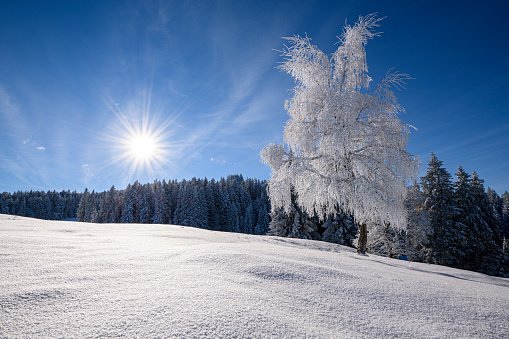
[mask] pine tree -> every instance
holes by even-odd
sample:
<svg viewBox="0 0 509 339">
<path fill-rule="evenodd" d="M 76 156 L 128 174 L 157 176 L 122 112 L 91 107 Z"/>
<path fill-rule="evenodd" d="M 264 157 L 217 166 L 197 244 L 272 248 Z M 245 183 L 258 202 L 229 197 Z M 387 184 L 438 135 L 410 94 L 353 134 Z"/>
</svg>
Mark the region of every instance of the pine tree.
<svg viewBox="0 0 509 339">
<path fill-rule="evenodd" d="M 271 220 L 269 224 L 269 231 L 271 235 L 295 238 L 310 239 L 320 239 L 320 236 L 317 231 L 318 227 L 316 223 L 313 223 L 309 216 L 297 206 L 295 194 L 292 194 L 291 209 L 288 211 L 282 208 L 277 208 L 271 211 Z"/>
<path fill-rule="evenodd" d="M 81 198 L 79 204 L 77 212 L 77 220 L 81 222 L 85 222 L 90 220 L 87 220 L 87 210 L 89 209 L 90 199 L 90 194 L 87 187 L 85 189 Z"/>
<path fill-rule="evenodd" d="M 213 230 L 218 230 L 220 226 L 219 215 L 220 201 L 218 189 L 216 182 L 213 178 L 212 180 L 206 183 L 205 192 L 207 207 L 209 224 L 209 228 Z"/>
<path fill-rule="evenodd" d="M 463 242 L 461 231 L 461 226 L 456 223 L 457 210 L 454 203 L 454 192 L 450 174 L 442 167 L 443 162 L 438 160 L 432 152 L 431 158 L 428 164 L 427 172 L 421 179 L 421 186 L 426 198 L 424 205 L 426 209 L 430 212 L 430 220 L 432 231 L 429 237 L 429 246 L 426 250 L 426 261 L 432 263 L 448 266 L 458 267 L 461 264 L 463 255 L 458 243 Z"/>
<path fill-rule="evenodd" d="M 250 234 L 254 234 L 254 232 L 256 224 L 256 217 L 255 212 L 253 206 L 253 202 L 250 202 L 246 209 L 244 216 L 243 221 L 241 224 L 241 231 L 244 233 Z"/>
<path fill-rule="evenodd" d="M 318 225 L 324 230 L 321 236 L 321 240 L 351 247 L 353 246 L 353 242 L 357 234 L 357 226 L 354 221 L 353 217 L 341 213 L 334 216 L 329 216 L 322 225 Z"/>
<path fill-rule="evenodd" d="M 370 239 L 367 244 L 368 252 L 392 258 L 407 258 L 406 251 L 407 246 L 406 241 L 406 233 L 402 230 L 395 230 L 388 224 L 371 228 L 371 232 Z"/>
<path fill-rule="evenodd" d="M 137 203 L 140 212 L 139 213 L 139 222 L 143 224 L 151 223 L 151 211 L 150 207 L 148 194 L 143 190 Z"/>
<path fill-rule="evenodd" d="M 500 224 L 501 236 L 505 239 L 509 239 L 509 194 L 506 190 L 502 195 L 501 197 L 502 201 L 502 216 Z"/>
<path fill-rule="evenodd" d="M 476 225 L 477 233 L 469 232 L 469 237 L 472 238 L 471 242 L 477 242 L 478 251 L 473 259 L 473 269 L 485 273 L 493 275 L 500 275 L 509 274 L 509 263 L 503 253 L 503 240 L 500 235 L 499 225 L 493 213 L 493 209 L 489 197 L 484 189 L 483 180 L 479 179 L 477 173 L 473 171 L 471 183 L 475 208 L 473 215 L 473 221 Z"/>
<path fill-rule="evenodd" d="M 155 181 L 153 185 L 154 212 L 153 221 L 154 224 L 165 224 L 164 209 L 165 200 L 164 198 L 162 190 L 161 183 L 157 181 Z"/>
<path fill-rule="evenodd" d="M 240 232 L 240 218 L 239 211 L 235 203 L 231 201 L 227 207 L 227 213 L 226 226 L 225 224 L 226 231 L 231 232 Z"/>
<path fill-rule="evenodd" d="M 192 205 L 190 222 L 190 226 L 204 229 L 208 229 L 208 215 L 207 206 L 204 195 L 205 193 L 203 188 L 198 183 L 194 185 L 192 195 Z"/>
<path fill-rule="evenodd" d="M 135 193 L 133 188 L 129 183 L 128 185 L 124 192 L 124 196 L 121 217 L 121 223 L 134 223 L 135 205 Z"/>
<path fill-rule="evenodd" d="M 474 269 L 478 260 L 479 253 L 482 251 L 482 244 L 479 240 L 479 237 L 482 220 L 481 216 L 479 215 L 471 183 L 470 176 L 460 165 L 456 174 L 457 180 L 454 185 L 455 189 L 454 196 L 455 205 L 457 209 L 456 221 L 456 225 L 461 225 L 463 231 L 459 246 L 464 254 L 461 265 L 457 265 L 462 268 Z"/>
<path fill-rule="evenodd" d="M 261 204 L 258 213 L 257 223 L 256 224 L 254 234 L 260 235 L 267 234 L 267 233 L 269 229 L 269 224 L 270 220 L 268 211 L 267 206 L 266 204 Z"/>
</svg>

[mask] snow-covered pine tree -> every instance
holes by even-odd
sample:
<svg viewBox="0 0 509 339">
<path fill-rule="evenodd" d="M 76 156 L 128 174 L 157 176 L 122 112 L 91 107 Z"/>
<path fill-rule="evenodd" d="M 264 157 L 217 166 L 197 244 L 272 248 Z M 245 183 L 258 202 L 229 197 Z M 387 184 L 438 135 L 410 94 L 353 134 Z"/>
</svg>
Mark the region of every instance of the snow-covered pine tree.
<svg viewBox="0 0 509 339">
<path fill-rule="evenodd" d="M 483 180 L 479 178 L 475 170 L 472 175 L 472 179 L 470 183 L 474 202 L 475 210 L 472 216 L 473 221 L 477 226 L 478 233 L 474 234 L 469 231 L 468 234 L 470 242 L 477 242 L 478 252 L 474 257 L 473 270 L 493 275 L 509 275 L 509 258 L 504 258 L 503 249 L 503 240 L 500 234 L 499 224 L 492 212 L 493 208 L 491 205 L 490 200 L 484 188 Z"/>
<path fill-rule="evenodd" d="M 502 201 L 502 219 L 500 224 L 501 236 L 505 239 L 509 239 L 509 194 L 506 190 L 502 195 L 501 197 Z"/>
<path fill-rule="evenodd" d="M 135 205 L 135 193 L 131 185 L 129 183 L 126 189 L 125 188 L 122 209 L 122 210 L 120 222 L 123 223 L 134 223 Z"/>
<path fill-rule="evenodd" d="M 243 233 L 254 234 L 254 230 L 256 225 L 257 217 L 254 210 L 253 203 L 254 202 L 250 202 L 246 209 L 243 219 L 243 221 L 241 224 L 241 230 Z"/>
<path fill-rule="evenodd" d="M 494 190 L 489 187 L 487 189 L 487 195 L 490 202 L 491 210 L 492 217 L 499 223 L 501 219 L 502 215 L 502 200 L 498 194 Z"/>
<path fill-rule="evenodd" d="M 321 238 L 317 231 L 317 225 L 311 221 L 310 217 L 297 206 L 295 194 L 292 194 L 291 208 L 289 212 L 282 208 L 271 209 L 271 219 L 269 226 L 269 233 L 272 235 L 295 238 L 310 239 L 319 239 Z"/>
<path fill-rule="evenodd" d="M 27 216 L 28 214 L 28 209 L 25 197 L 24 196 L 21 200 L 21 204 L 20 202 L 17 215 L 20 216 Z"/>
<path fill-rule="evenodd" d="M 391 87 L 402 86 L 409 77 L 405 74 L 391 73 L 380 83 L 372 94 L 366 93 L 371 80 L 368 74 L 365 49 L 368 40 L 379 35 L 375 30 L 381 20 L 372 14 L 360 18 L 353 27 L 346 25 L 340 39 L 340 46 L 330 58 L 311 43 L 309 38 L 297 36 L 286 38 L 290 45 L 281 52 L 285 59 L 280 67 L 296 80 L 293 97 L 286 102 L 285 107 L 290 117 L 285 127 L 284 136 L 285 145 L 270 144 L 261 151 L 261 160 L 272 168 L 272 174 L 269 183 L 269 195 L 273 210 L 284 208 L 288 214 L 292 209 L 292 190 L 296 195 L 296 204 L 309 215 L 316 214 L 322 219 L 339 211 L 353 216 L 360 229 L 359 253 L 365 253 L 367 237 L 366 223 L 383 224 L 388 222 L 395 227 L 403 228 L 406 224 L 403 202 L 406 191 L 405 181 L 417 176 L 419 159 L 406 151 L 409 129 L 398 117 L 401 108 Z"/>
<path fill-rule="evenodd" d="M 164 211 L 164 195 L 162 187 L 160 182 L 156 180 L 153 185 L 152 188 L 153 189 L 154 209 L 153 220 L 151 221 L 155 224 L 164 224 L 165 222 Z"/>
<path fill-rule="evenodd" d="M 371 228 L 371 234 L 367 244 L 368 252 L 392 258 L 406 258 L 406 234 L 404 230 L 395 230 L 388 224 L 385 225 Z"/>
<path fill-rule="evenodd" d="M 461 232 L 463 225 L 459 225 L 455 220 L 458 214 L 454 201 L 454 191 L 451 176 L 443 166 L 443 162 L 437 159 L 435 155 L 431 152 L 431 156 L 426 173 L 421 179 L 421 186 L 426 198 L 424 205 L 426 209 L 430 212 L 430 220 L 432 232 L 429 237 L 429 242 L 426 255 L 426 261 L 432 263 L 448 266 L 456 267 L 460 266 L 464 254 L 459 244 L 463 240 L 464 234 Z"/>
<path fill-rule="evenodd" d="M 173 218 L 174 223 L 178 225 L 182 225 L 189 226 L 190 204 L 191 200 L 190 196 L 191 194 L 190 190 L 190 186 L 188 185 L 186 180 L 182 180 L 177 186 L 178 190 L 176 193 L 176 203 L 175 210 Z"/>
<path fill-rule="evenodd" d="M 199 228 L 208 229 L 209 227 L 207 205 L 205 199 L 205 193 L 204 189 L 199 182 L 193 186 L 192 198 L 191 221 L 190 227 L 191 226 Z"/>
<path fill-rule="evenodd" d="M 357 233 L 357 226 L 354 221 L 352 217 L 341 213 L 334 216 L 328 216 L 323 224 L 319 225 L 323 230 L 321 240 L 347 246 L 353 246 L 353 242 Z"/>
<path fill-rule="evenodd" d="M 220 227 L 220 217 L 219 213 L 220 207 L 220 197 L 217 182 L 213 179 L 207 183 L 205 189 L 206 190 L 205 195 L 206 199 L 208 216 L 209 224 L 209 228 L 213 230 L 218 230 Z"/>
<path fill-rule="evenodd" d="M 268 211 L 267 206 L 266 204 L 259 204 L 260 207 L 258 211 L 258 215 L 257 222 L 255 227 L 254 234 L 261 235 L 267 234 L 269 228 L 269 224 L 270 220 Z"/>
<path fill-rule="evenodd" d="M 137 199 L 137 204 L 139 212 L 139 222 L 143 224 L 151 223 L 151 212 L 148 193 L 143 189 L 142 189 L 141 193 L 138 200 Z"/>
<path fill-rule="evenodd" d="M 472 270 L 475 267 L 479 253 L 483 251 L 482 246 L 484 245 L 479 240 L 482 219 L 478 212 L 471 184 L 470 176 L 460 165 L 456 174 L 457 180 L 454 184 L 454 199 L 457 210 L 456 220 L 458 225 L 462 225 L 462 239 L 458 244 L 464 254 L 461 265 L 458 267 L 465 268 Z"/>
<path fill-rule="evenodd" d="M 90 194 L 88 190 L 88 188 L 85 188 L 84 192 L 80 200 L 80 202 L 78 206 L 77 215 L 77 220 L 81 222 L 85 222 L 89 220 L 85 219 L 87 218 L 87 211 L 89 207 L 90 201 Z"/>
</svg>

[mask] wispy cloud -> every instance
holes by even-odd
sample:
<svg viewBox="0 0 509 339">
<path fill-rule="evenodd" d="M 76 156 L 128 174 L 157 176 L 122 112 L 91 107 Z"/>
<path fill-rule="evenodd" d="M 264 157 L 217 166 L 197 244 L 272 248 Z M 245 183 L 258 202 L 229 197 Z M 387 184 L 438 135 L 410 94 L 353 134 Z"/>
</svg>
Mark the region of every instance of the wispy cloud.
<svg viewBox="0 0 509 339">
<path fill-rule="evenodd" d="M 18 180 L 27 186 L 34 187 L 43 185 L 52 186 L 48 183 L 47 168 L 47 163 L 38 157 L 37 153 L 45 151 L 46 147 L 36 144 L 34 140 L 31 136 L 23 139 L 23 135 L 31 135 L 31 125 L 26 123 L 26 119 L 19 105 L 5 87 L 0 85 L 0 122 L 3 128 L 3 133 L 0 137 L 0 141 L 4 147 L 0 151 L 0 168 L 4 173 L 4 175 Z"/>
<path fill-rule="evenodd" d="M 11 136 L 15 136 L 19 134 L 23 126 L 23 124 L 18 106 L 14 101 L 11 96 L 4 87 L 5 86 L 0 85 L 0 116 L 3 121 L 4 128 L 4 132 Z"/>
<path fill-rule="evenodd" d="M 82 173 L 81 180 L 82 184 L 86 186 L 87 187 L 91 185 L 95 175 L 94 176 L 94 171 L 89 165 L 84 163 L 81 167 Z"/>
</svg>

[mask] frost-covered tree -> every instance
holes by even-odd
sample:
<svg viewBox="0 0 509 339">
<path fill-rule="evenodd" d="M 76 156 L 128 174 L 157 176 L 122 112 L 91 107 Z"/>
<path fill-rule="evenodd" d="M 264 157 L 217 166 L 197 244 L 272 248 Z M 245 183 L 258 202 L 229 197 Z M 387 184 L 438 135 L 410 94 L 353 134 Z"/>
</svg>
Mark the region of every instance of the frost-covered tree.
<svg viewBox="0 0 509 339">
<path fill-rule="evenodd" d="M 310 38 L 297 36 L 285 38 L 290 43 L 281 51 L 285 60 L 279 68 L 292 76 L 296 83 L 293 97 L 286 101 L 285 108 L 290 116 L 284 131 L 284 145 L 269 144 L 261 152 L 262 161 L 271 167 L 272 175 L 268 185 L 269 195 L 273 209 L 284 208 L 287 212 L 291 212 L 292 191 L 296 193 L 296 204 L 309 215 L 317 215 L 322 219 L 339 211 L 354 217 L 360 232 L 358 251 L 362 253 L 366 251 L 367 232 L 366 225 L 390 223 L 394 227 L 405 227 L 405 216 L 403 201 L 406 191 L 405 182 L 417 175 L 419 159 L 406 151 L 409 129 L 397 116 L 403 110 L 391 88 L 403 85 L 408 76 L 400 73 L 389 73 L 373 92 L 367 93 L 371 79 L 368 75 L 365 48 L 368 40 L 379 35 L 375 30 L 381 20 L 373 14 L 359 18 L 354 27 L 346 25 L 340 39 L 340 47 L 329 57 L 311 43 Z"/>
</svg>

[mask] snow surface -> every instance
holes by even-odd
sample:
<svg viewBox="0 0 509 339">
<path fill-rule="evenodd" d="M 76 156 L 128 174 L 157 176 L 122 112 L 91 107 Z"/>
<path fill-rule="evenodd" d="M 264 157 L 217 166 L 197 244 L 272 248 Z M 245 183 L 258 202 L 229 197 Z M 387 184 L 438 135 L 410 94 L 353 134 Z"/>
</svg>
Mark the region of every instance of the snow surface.
<svg viewBox="0 0 509 339">
<path fill-rule="evenodd" d="M 388 337 L 449 338 L 467 337 L 498 338 L 509 336 L 509 280 L 445 267 L 403 261 L 375 256 L 360 256 L 351 248 L 314 241 L 218 232 L 172 225 L 97 224 L 62 221 L 47 221 L 0 214 L 0 337 L 279 337 L 361 338 Z"/>
</svg>

